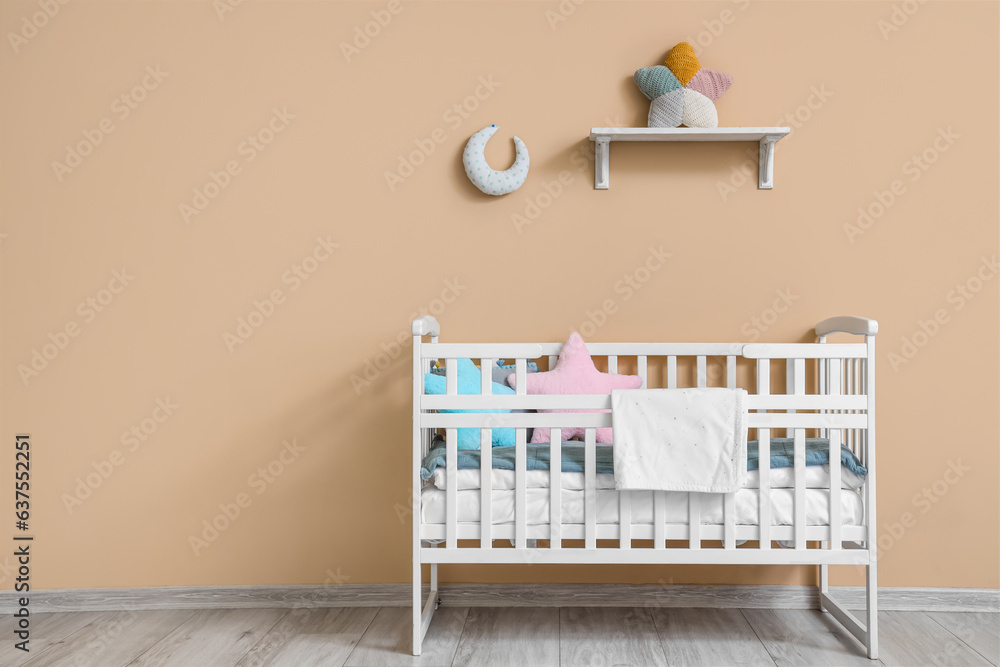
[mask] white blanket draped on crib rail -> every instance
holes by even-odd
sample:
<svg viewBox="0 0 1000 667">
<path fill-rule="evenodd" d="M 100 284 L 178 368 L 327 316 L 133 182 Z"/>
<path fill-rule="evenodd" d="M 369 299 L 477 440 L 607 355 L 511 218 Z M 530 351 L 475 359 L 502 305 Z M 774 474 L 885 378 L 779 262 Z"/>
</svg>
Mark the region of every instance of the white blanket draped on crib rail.
<svg viewBox="0 0 1000 667">
<path fill-rule="evenodd" d="M 629 489 L 718 493 L 732 493 L 743 487 L 747 472 L 747 391 L 740 389 L 714 388 L 689 388 L 685 389 L 657 389 L 613 390 L 611 395 L 614 441 L 614 466 L 616 489 Z"/>
</svg>

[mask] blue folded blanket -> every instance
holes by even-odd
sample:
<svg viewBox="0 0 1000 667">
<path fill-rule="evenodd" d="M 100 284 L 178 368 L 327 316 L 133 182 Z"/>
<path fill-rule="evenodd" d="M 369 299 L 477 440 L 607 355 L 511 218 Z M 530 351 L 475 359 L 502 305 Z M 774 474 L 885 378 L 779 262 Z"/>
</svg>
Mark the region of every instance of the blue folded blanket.
<svg viewBox="0 0 1000 667">
<path fill-rule="evenodd" d="M 770 443 L 770 468 L 794 467 L 794 440 L 790 438 L 771 438 Z M 577 441 L 562 442 L 562 472 L 584 472 L 584 443 Z M 826 465 L 829 461 L 829 440 L 825 438 L 806 438 L 806 466 Z M 527 444 L 526 470 L 549 470 L 549 443 Z M 436 468 L 446 466 L 446 448 L 443 443 L 432 448 L 424 459 L 420 477 L 425 480 L 429 479 Z M 515 470 L 515 447 L 493 447 L 492 452 L 493 469 Z M 597 444 L 596 449 L 596 466 L 598 474 L 613 474 L 613 445 Z M 480 450 L 458 450 L 457 469 L 480 469 Z M 866 475 L 867 470 L 848 448 L 841 445 L 841 460 L 842 466 L 860 476 Z M 758 470 L 759 465 L 758 440 L 748 441 L 748 471 Z"/>
</svg>

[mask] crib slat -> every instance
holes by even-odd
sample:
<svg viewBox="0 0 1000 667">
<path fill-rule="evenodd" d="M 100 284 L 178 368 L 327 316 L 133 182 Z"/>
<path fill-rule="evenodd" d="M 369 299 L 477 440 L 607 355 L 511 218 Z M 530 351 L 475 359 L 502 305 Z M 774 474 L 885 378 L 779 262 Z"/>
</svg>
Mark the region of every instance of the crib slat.
<svg viewBox="0 0 1000 667">
<path fill-rule="evenodd" d="M 607 357 L 608 365 L 608 373 L 617 374 L 618 370 L 618 359 L 617 355 L 610 355 Z"/>
<path fill-rule="evenodd" d="M 481 432 L 481 442 L 480 446 L 481 460 L 480 472 L 481 476 L 480 490 L 481 494 L 480 504 L 481 508 L 480 526 L 481 530 L 480 549 L 492 549 L 492 429 L 484 428 Z M 487 360 L 483 360 L 484 365 Z"/>
<path fill-rule="evenodd" d="M 492 372 L 495 362 L 493 359 L 484 358 L 480 360 L 481 390 L 481 395 L 492 395 Z"/>
<path fill-rule="evenodd" d="M 798 428 L 794 430 L 795 461 L 795 505 L 794 509 L 795 537 L 796 549 L 806 549 L 806 543 L 805 537 L 807 528 L 806 518 L 805 493 L 805 429 Z M 792 368 L 792 391 L 786 393 L 805 394 L 805 358 L 796 358 L 789 361 Z"/>
<path fill-rule="evenodd" d="M 631 491 L 623 490 L 619 490 L 619 548 L 624 549 L 631 549 L 631 525 L 632 521 L 631 512 Z"/>
<path fill-rule="evenodd" d="M 844 379 L 845 390 L 844 393 L 849 395 L 854 393 L 853 389 L 854 385 L 854 360 L 850 359 L 845 359 L 844 362 L 845 366 Z M 845 431 L 845 440 L 847 445 L 852 448 L 854 431 L 850 429 Z"/>
<path fill-rule="evenodd" d="M 596 549 L 596 527 L 597 523 L 596 510 L 596 428 L 585 428 L 585 549 Z"/>
<path fill-rule="evenodd" d="M 637 358 L 638 374 L 641 380 L 641 384 L 640 388 L 644 389 L 647 388 L 647 375 L 648 371 L 647 366 L 647 355 L 640 355 Z"/>
<path fill-rule="evenodd" d="M 445 378 L 446 376 L 446 394 L 451 395 L 455 395 L 458 393 L 457 388 L 457 359 L 453 358 L 448 358 L 446 361 Z"/>
<path fill-rule="evenodd" d="M 828 368 L 830 361 L 829 359 L 820 359 L 818 362 L 818 390 L 820 395 L 827 395 L 830 393 L 828 383 Z M 828 437 L 828 429 L 820 429 L 819 433 L 819 437 Z M 825 342 L 826 336 L 820 336 L 820 343 Z M 825 414 L 830 411 L 824 408 L 820 413 Z"/>
<path fill-rule="evenodd" d="M 837 550 L 842 549 L 842 541 L 841 537 L 842 529 L 841 494 L 841 458 L 840 454 L 841 444 L 841 430 L 832 429 L 829 436 L 830 456 L 829 462 L 830 492 L 830 510 L 829 514 L 830 528 L 830 549 Z"/>
<path fill-rule="evenodd" d="M 860 435 L 860 443 L 858 449 L 855 453 L 862 461 L 867 461 L 868 455 L 868 432 L 866 428 Z M 868 361 L 866 359 L 861 361 L 861 372 L 862 376 L 861 383 L 861 391 L 867 403 L 868 387 L 867 383 L 868 379 Z"/>
<path fill-rule="evenodd" d="M 792 390 L 787 392 L 797 395 L 805 395 L 805 359 L 801 358 L 791 359 L 793 372 L 792 377 Z"/>
<path fill-rule="evenodd" d="M 701 493 L 688 492 L 689 506 L 689 549 L 701 549 Z"/>
<path fill-rule="evenodd" d="M 760 428 L 756 431 L 758 435 L 759 471 L 759 496 L 758 521 L 760 534 L 759 541 L 759 548 L 766 550 L 771 549 L 771 510 L 770 487 L 770 428 Z M 757 395 L 764 396 L 770 394 L 770 359 L 759 359 L 757 363 Z"/>
<path fill-rule="evenodd" d="M 664 491 L 653 491 L 654 507 L 654 549 L 664 549 L 666 537 L 666 496 Z"/>
<path fill-rule="evenodd" d="M 827 435 L 830 445 L 830 459 L 829 463 L 830 483 L 830 510 L 829 517 L 831 529 L 831 536 L 828 549 L 842 549 L 841 535 L 842 531 L 842 524 L 840 500 L 841 474 L 841 461 L 839 453 L 843 430 L 837 429 L 828 429 Z M 828 377 L 830 395 L 837 396 L 841 394 L 842 382 L 842 365 L 841 360 L 834 359 L 830 361 Z"/>
<path fill-rule="evenodd" d="M 677 388 L 677 357 L 673 355 L 667 356 L 667 388 Z"/>
<path fill-rule="evenodd" d="M 795 528 L 795 549 L 806 549 L 806 534 L 807 526 L 806 522 L 805 485 L 805 429 L 798 428 L 794 430 L 794 506 L 793 521 Z"/>
<path fill-rule="evenodd" d="M 522 358 L 518 358 L 515 362 L 516 384 L 516 395 L 527 395 L 526 386 L 526 359 Z"/>
<path fill-rule="evenodd" d="M 736 388 L 736 372 L 737 368 L 736 363 L 736 355 L 728 355 L 726 358 L 726 370 L 727 374 L 726 383 L 726 387 L 731 389 Z"/>
<path fill-rule="evenodd" d="M 861 384 L 862 380 L 862 365 L 865 361 L 861 359 L 855 359 L 853 363 L 855 367 L 854 372 L 854 386 L 853 395 L 860 395 L 862 392 Z M 853 428 L 850 446 L 851 451 L 857 452 L 859 445 L 859 440 L 861 436 L 861 431 Z"/>
<path fill-rule="evenodd" d="M 828 394 L 832 397 L 838 397 L 843 395 L 843 364 L 841 359 L 831 359 L 829 362 L 827 382 L 828 382 Z M 840 413 L 844 410 L 831 410 L 835 413 Z M 824 437 L 829 437 L 830 429 Z"/>
<path fill-rule="evenodd" d="M 699 355 L 696 360 L 697 374 L 697 387 L 702 388 L 707 387 L 707 357 L 703 355 Z"/>
<path fill-rule="evenodd" d="M 726 493 L 724 496 L 724 548 L 729 549 L 736 549 L 735 528 L 736 511 L 735 498 L 735 493 Z"/>
<path fill-rule="evenodd" d="M 448 549 L 457 548 L 457 450 L 458 430 L 450 427 L 446 432 L 446 545 Z M 454 367 L 453 363 L 449 362 L 448 367 Z"/>
<path fill-rule="evenodd" d="M 548 355 L 548 370 L 552 370 L 555 368 L 557 360 L 557 355 Z"/>
<path fill-rule="evenodd" d="M 526 521 L 527 498 L 526 489 L 526 428 L 516 428 L 515 449 L 515 547 L 519 549 L 527 548 L 526 535 L 527 530 Z"/>
<path fill-rule="evenodd" d="M 550 523 L 550 531 L 549 536 L 551 549 L 558 549 L 562 548 L 561 539 L 562 531 L 561 514 L 561 429 L 553 428 L 550 432 Z"/>
</svg>

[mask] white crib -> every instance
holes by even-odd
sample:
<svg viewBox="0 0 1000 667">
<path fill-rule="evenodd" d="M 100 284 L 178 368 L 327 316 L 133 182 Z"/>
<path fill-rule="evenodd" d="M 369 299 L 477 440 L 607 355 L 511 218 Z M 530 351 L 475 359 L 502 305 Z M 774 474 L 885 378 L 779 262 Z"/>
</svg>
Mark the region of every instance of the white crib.
<svg viewBox="0 0 1000 667">
<path fill-rule="evenodd" d="M 749 428 L 755 429 L 760 451 L 757 489 L 741 489 L 741 513 L 745 515 L 746 493 L 752 493 L 756 523 L 738 521 L 737 494 L 721 494 L 722 520 L 703 521 L 703 505 L 712 494 L 686 493 L 686 515 L 679 519 L 667 492 L 610 491 L 597 488 L 595 428 L 611 426 L 611 413 L 443 413 L 438 410 L 535 409 L 611 409 L 610 395 L 526 395 L 527 361 L 547 358 L 553 368 L 562 343 L 513 344 L 441 343 L 439 323 L 431 316 L 413 321 L 413 655 L 420 655 L 423 638 L 439 603 L 438 564 L 454 563 L 721 564 L 804 564 L 820 566 L 820 605 L 866 646 L 868 658 L 877 659 L 874 354 L 875 321 L 858 317 L 835 317 L 815 325 L 819 343 L 587 343 L 594 359 L 606 359 L 607 371 L 639 374 L 643 387 L 737 386 L 738 368 L 749 390 Z M 531 495 L 547 494 L 548 516 L 529 521 L 526 459 L 526 428 L 552 427 L 547 489 L 531 488 Z M 481 395 L 459 395 L 455 359 L 468 358 L 489 369 L 498 359 L 515 360 L 516 396 L 492 396 L 490 373 L 482 373 Z M 866 611 L 862 621 L 829 595 L 829 565 L 860 565 L 866 568 Z M 513 489 L 493 490 L 491 428 L 514 427 L 516 436 Z M 459 491 L 457 432 L 458 428 L 481 428 L 479 489 Z M 560 428 L 585 427 L 582 491 L 567 491 L 562 472 Z M 807 429 L 830 440 L 829 480 L 821 489 L 807 488 L 805 446 Z M 438 428 L 446 432 L 445 490 L 439 490 L 422 481 L 420 469 Z M 770 441 L 777 429 L 794 439 L 794 467 L 786 470 L 784 489 L 771 489 L 777 472 L 770 469 Z M 842 488 L 841 444 L 846 445 L 869 471 L 858 489 Z M 424 394 L 424 376 L 433 360 L 445 360 L 446 395 Z M 564 494 L 581 493 L 582 516 L 566 516 Z M 513 501 L 512 520 L 496 521 L 498 494 Z M 425 493 L 445 504 L 435 521 L 426 520 Z M 819 492 L 828 510 L 819 526 L 810 504 Z M 772 393 L 772 369 L 785 372 L 785 392 Z M 430 594 L 425 603 L 422 599 L 422 564 L 430 564 Z M 837 332 L 862 337 L 857 343 L 827 343 L 827 337 Z M 474 493 L 479 506 L 477 516 L 469 516 L 469 504 L 460 507 L 459 498 Z M 776 493 L 788 494 L 782 525 L 777 525 Z M 609 518 L 607 493 L 616 493 L 617 513 Z M 598 547 L 598 540 L 617 541 L 617 548 Z M 494 547 L 494 540 L 510 540 L 512 548 Z M 845 517 L 854 502 L 858 516 Z"/>
</svg>

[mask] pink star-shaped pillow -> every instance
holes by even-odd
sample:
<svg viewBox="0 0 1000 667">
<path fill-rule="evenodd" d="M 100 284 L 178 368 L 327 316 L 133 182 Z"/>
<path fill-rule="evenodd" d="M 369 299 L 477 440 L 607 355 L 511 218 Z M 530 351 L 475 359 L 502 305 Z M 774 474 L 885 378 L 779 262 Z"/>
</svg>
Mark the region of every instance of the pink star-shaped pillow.
<svg viewBox="0 0 1000 667">
<path fill-rule="evenodd" d="M 641 385 L 641 377 L 604 373 L 597 370 L 584 342 L 577 332 L 573 332 L 560 351 L 555 368 L 547 372 L 535 373 L 526 376 L 526 390 L 528 394 L 587 395 L 610 394 L 612 389 L 638 389 Z M 535 428 L 531 443 L 550 442 L 550 428 Z M 596 442 L 609 444 L 613 442 L 611 428 L 597 428 Z M 585 428 L 562 428 L 562 439 L 567 440 L 575 436 L 585 437 Z M 539 412 L 611 412 L 607 410 L 539 410 Z M 516 374 L 511 374 L 506 381 L 516 390 Z"/>
</svg>

